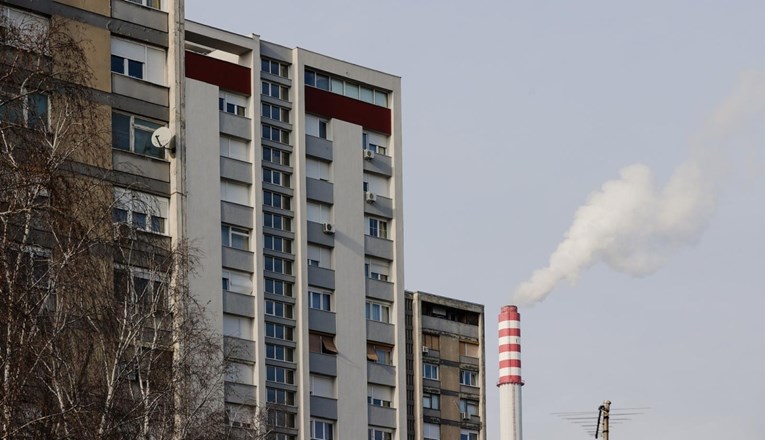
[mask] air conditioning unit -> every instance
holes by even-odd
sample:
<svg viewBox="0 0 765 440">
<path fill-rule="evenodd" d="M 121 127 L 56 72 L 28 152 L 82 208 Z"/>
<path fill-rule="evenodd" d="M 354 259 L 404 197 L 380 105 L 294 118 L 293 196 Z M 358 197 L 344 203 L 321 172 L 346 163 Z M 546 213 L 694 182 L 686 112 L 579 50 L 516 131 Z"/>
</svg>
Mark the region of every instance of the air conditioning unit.
<svg viewBox="0 0 765 440">
<path fill-rule="evenodd" d="M 371 150 L 365 150 L 364 149 L 363 154 L 365 160 L 370 160 L 374 159 L 375 155 L 375 152 Z"/>
<path fill-rule="evenodd" d="M 365 195 L 365 199 L 367 203 L 375 203 L 377 198 L 376 194 L 371 192 L 366 192 Z"/>
<path fill-rule="evenodd" d="M 428 354 L 429 352 L 429 347 L 425 346 L 423 346 L 422 349 L 422 353 L 424 354 Z"/>
<path fill-rule="evenodd" d="M 324 223 L 323 226 L 323 232 L 326 234 L 334 234 L 335 232 L 335 228 L 333 224 L 329 223 Z"/>
<path fill-rule="evenodd" d="M 470 414 L 467 412 L 461 412 L 460 415 L 462 420 L 470 420 Z"/>
</svg>

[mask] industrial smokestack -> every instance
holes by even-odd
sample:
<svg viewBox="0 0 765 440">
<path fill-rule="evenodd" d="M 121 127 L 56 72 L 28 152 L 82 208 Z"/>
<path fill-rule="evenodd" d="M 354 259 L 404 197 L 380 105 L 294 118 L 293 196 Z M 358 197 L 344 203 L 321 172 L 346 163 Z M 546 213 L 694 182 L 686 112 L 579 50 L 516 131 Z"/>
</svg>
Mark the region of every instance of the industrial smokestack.
<svg viewBox="0 0 765 440">
<path fill-rule="evenodd" d="M 500 399 L 500 440 L 522 440 L 521 388 L 523 384 L 521 375 L 520 344 L 520 315 L 515 305 L 502 307 L 498 320 L 499 326 L 499 379 L 498 383 Z"/>
</svg>

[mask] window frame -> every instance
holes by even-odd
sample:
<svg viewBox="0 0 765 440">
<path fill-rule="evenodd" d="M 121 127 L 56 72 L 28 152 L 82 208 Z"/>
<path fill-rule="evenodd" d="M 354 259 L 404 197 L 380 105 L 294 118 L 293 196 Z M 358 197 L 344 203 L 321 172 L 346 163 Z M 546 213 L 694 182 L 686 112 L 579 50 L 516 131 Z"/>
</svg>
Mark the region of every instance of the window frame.
<svg viewBox="0 0 765 440">
<path fill-rule="evenodd" d="M 159 128 L 168 126 L 165 123 L 141 116 L 119 111 L 112 110 L 111 126 L 112 134 L 112 139 L 111 143 L 112 149 L 128 152 L 146 157 L 150 157 L 158 160 L 167 161 L 165 149 L 154 147 L 151 143 L 151 135 Z M 128 148 L 123 148 L 120 146 L 116 146 L 115 115 L 128 118 Z M 137 151 L 136 137 L 136 131 L 147 133 L 148 145 L 143 146 L 143 151 Z M 151 154 L 152 151 L 156 153 Z"/>
<path fill-rule="evenodd" d="M 266 299 L 264 302 L 264 314 L 267 316 L 271 316 L 280 318 L 293 319 L 294 313 L 294 308 L 292 304 L 274 300 L 270 299 Z"/>
<path fill-rule="evenodd" d="M 422 370 L 423 379 L 439 381 L 440 379 L 440 368 L 439 364 L 428 362 L 423 362 L 423 372 Z"/>
<path fill-rule="evenodd" d="M 308 303 L 309 309 L 320 310 L 328 312 L 332 312 L 332 294 L 318 290 L 312 290 L 309 286 L 308 293 Z"/>
<path fill-rule="evenodd" d="M 286 275 L 292 275 L 293 269 L 293 261 L 285 258 L 269 255 L 264 255 L 264 270 L 269 272 Z"/>
<path fill-rule="evenodd" d="M 290 123 L 290 109 L 266 102 L 261 102 L 261 116 L 273 120 L 286 123 Z M 276 117 L 274 117 L 274 113 L 276 113 Z"/>
<path fill-rule="evenodd" d="M 112 222 L 116 224 L 123 224 L 127 225 L 131 228 L 145 232 L 164 236 L 168 235 L 167 226 L 168 228 L 169 199 L 167 198 L 114 186 L 113 189 L 114 202 L 112 210 Z M 138 216 L 144 216 L 143 220 L 139 224 Z"/>
<path fill-rule="evenodd" d="M 264 227 L 273 229 L 278 230 L 287 231 L 291 231 L 292 218 L 279 214 L 272 213 L 268 212 L 264 212 L 263 221 Z M 279 227 L 274 226 L 277 222 L 278 219 Z"/>
<path fill-rule="evenodd" d="M 291 198 L 286 195 L 281 193 L 268 190 L 263 190 L 263 205 L 266 206 L 278 209 L 290 210 L 291 203 Z"/>
<path fill-rule="evenodd" d="M 265 140 L 269 140 L 278 143 L 282 144 L 289 145 L 290 141 L 290 131 L 274 126 L 265 123 L 261 123 L 261 138 Z"/>
<path fill-rule="evenodd" d="M 271 81 L 261 80 L 261 94 L 267 96 L 284 101 L 289 101 L 289 88 L 285 86 Z M 274 95 L 274 90 L 276 92 Z"/>
<path fill-rule="evenodd" d="M 367 235 L 378 238 L 383 239 L 388 239 L 388 220 L 379 218 L 377 217 L 367 216 Z"/>
<path fill-rule="evenodd" d="M 465 386 L 475 387 L 479 387 L 479 372 L 474 370 L 462 369 L 460 371 L 460 385 Z"/>
<path fill-rule="evenodd" d="M 251 231 L 247 229 L 222 223 L 221 228 L 221 232 L 222 246 L 245 251 L 251 251 L 250 247 L 251 243 L 250 237 Z M 244 238 L 244 247 L 235 246 L 234 237 Z"/>
<path fill-rule="evenodd" d="M 284 78 L 289 78 L 289 64 L 288 64 L 268 58 L 263 57 L 261 60 L 261 72 L 266 73 Z M 276 72 L 274 72 L 274 66 L 276 66 Z"/>
<path fill-rule="evenodd" d="M 391 304 L 378 301 L 367 300 L 365 306 L 365 311 L 366 319 L 370 321 L 380 322 L 390 324 L 392 320 L 391 319 Z"/>
<path fill-rule="evenodd" d="M 262 161 L 285 166 L 290 166 L 290 162 L 289 159 L 290 153 L 286 151 L 271 147 L 263 146 Z M 277 160 L 273 160 L 275 156 L 280 158 Z"/>
</svg>

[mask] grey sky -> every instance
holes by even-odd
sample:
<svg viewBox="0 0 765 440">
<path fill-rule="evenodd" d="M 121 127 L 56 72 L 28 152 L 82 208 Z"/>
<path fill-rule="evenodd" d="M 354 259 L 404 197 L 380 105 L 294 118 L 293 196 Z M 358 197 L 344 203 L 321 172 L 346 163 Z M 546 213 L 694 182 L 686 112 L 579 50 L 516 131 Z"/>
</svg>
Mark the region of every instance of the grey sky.
<svg viewBox="0 0 765 440">
<path fill-rule="evenodd" d="M 270 4 L 240 0 L 212 3 L 200 0 L 187 0 L 187 18 L 242 33 L 257 33 L 267 41 L 302 47 L 403 77 L 406 274 L 407 287 L 486 304 L 489 438 L 497 437 L 495 319 L 501 305 L 509 302 L 513 289 L 546 263 L 587 196 L 630 164 L 641 163 L 650 168 L 661 186 L 688 156 L 691 144 L 746 70 L 765 70 L 764 2 L 758 1 L 495 1 L 462 2 L 450 1 L 289 1 Z M 675 253 L 658 272 L 637 279 L 599 264 L 582 273 L 576 286 L 561 285 L 534 308 L 523 308 L 524 428 L 526 439 L 586 439 L 584 432 L 549 413 L 595 409 L 607 397 L 618 407 L 651 406 L 651 410 L 612 430 L 618 440 L 765 438 L 765 319 L 764 257 L 765 131 L 761 112 L 756 125 L 747 125 L 735 143 L 724 144 L 728 173 L 721 185 L 717 207 L 700 239 Z"/>
</svg>

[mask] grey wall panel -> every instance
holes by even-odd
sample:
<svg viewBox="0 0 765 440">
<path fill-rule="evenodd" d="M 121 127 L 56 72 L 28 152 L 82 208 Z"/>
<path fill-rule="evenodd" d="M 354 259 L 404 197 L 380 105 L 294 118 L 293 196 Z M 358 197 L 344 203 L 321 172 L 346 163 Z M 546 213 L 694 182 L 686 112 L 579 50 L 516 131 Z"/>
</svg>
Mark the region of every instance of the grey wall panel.
<svg viewBox="0 0 765 440">
<path fill-rule="evenodd" d="M 326 419 L 337 420 L 337 400 L 335 399 L 321 397 L 315 396 L 311 396 L 310 401 L 310 413 L 312 417 L 317 417 Z"/>
<path fill-rule="evenodd" d="M 143 156 L 120 150 L 112 149 L 112 166 L 114 170 L 141 176 L 164 182 L 170 182 L 170 163 L 165 161 Z"/>
<path fill-rule="evenodd" d="M 335 274 L 333 270 L 323 268 L 314 266 L 308 266 L 308 284 L 314 286 L 334 290 L 335 288 Z"/>
<path fill-rule="evenodd" d="M 394 429 L 396 426 L 396 409 L 369 405 L 368 408 L 368 423 L 371 425 Z"/>
<path fill-rule="evenodd" d="M 465 336 L 478 339 L 480 336 L 480 327 L 461 323 L 431 316 L 422 316 L 421 320 L 423 329 L 431 329 L 453 334 Z"/>
<path fill-rule="evenodd" d="M 395 345 L 396 340 L 395 329 L 395 325 L 375 321 L 367 320 L 367 339 L 371 341 L 384 343 L 390 345 Z"/>
<path fill-rule="evenodd" d="M 169 88 L 148 82 L 132 78 L 128 76 L 116 73 L 112 73 L 112 92 L 116 94 L 127 96 L 158 105 L 167 107 L 169 102 Z"/>
<path fill-rule="evenodd" d="M 223 291 L 223 311 L 226 313 L 250 317 L 255 317 L 255 297 L 251 295 L 247 295 L 228 291 Z"/>
<path fill-rule="evenodd" d="M 392 159 L 388 156 L 377 154 L 373 159 L 365 159 L 363 169 L 366 171 L 384 175 L 388 177 L 392 177 Z"/>
<path fill-rule="evenodd" d="M 335 313 L 321 310 L 309 309 L 309 329 L 320 332 L 332 334 L 336 334 L 336 318 Z"/>
<path fill-rule="evenodd" d="M 334 204 L 333 193 L 333 184 L 329 182 L 311 178 L 306 178 L 306 197 L 309 199 L 328 204 Z"/>
<path fill-rule="evenodd" d="M 219 121 L 220 131 L 224 134 L 247 140 L 252 140 L 251 120 L 248 118 L 238 116 L 224 112 L 220 112 Z"/>
<path fill-rule="evenodd" d="M 394 302 L 395 291 L 393 283 L 369 278 L 366 278 L 366 296 L 372 298 L 378 299 L 390 302 Z"/>
<path fill-rule="evenodd" d="M 253 173 L 252 164 L 250 163 L 224 157 L 220 157 L 220 174 L 222 178 L 224 178 L 252 184 L 253 180 L 252 175 Z"/>
<path fill-rule="evenodd" d="M 333 161 L 333 146 L 331 141 L 310 135 L 306 135 L 306 155 L 329 161 Z"/>
<path fill-rule="evenodd" d="M 227 382 L 225 382 L 225 401 L 231 403 L 255 406 L 257 402 L 257 386 Z"/>
<path fill-rule="evenodd" d="M 365 253 L 368 255 L 385 259 L 391 261 L 394 259 L 394 254 L 393 241 L 366 235 L 365 238 Z"/>
<path fill-rule="evenodd" d="M 330 376 L 337 376 L 337 356 L 319 353 L 310 353 L 309 361 L 310 367 L 310 372 Z"/>
<path fill-rule="evenodd" d="M 125 21 L 135 23 L 140 23 L 145 26 L 166 33 L 168 30 L 168 15 L 166 12 L 142 6 L 123 0 L 112 0 L 111 4 L 112 12 L 112 17 Z"/>
<path fill-rule="evenodd" d="M 222 265 L 225 267 L 237 270 L 245 271 L 250 273 L 254 273 L 254 255 L 252 252 L 226 247 L 222 247 Z"/>
<path fill-rule="evenodd" d="M 396 367 L 393 366 L 380 364 L 372 362 L 368 362 L 367 367 L 368 381 L 371 383 L 395 387 L 396 385 Z"/>
<path fill-rule="evenodd" d="M 111 106 L 113 109 L 141 115 L 151 119 L 165 122 L 169 121 L 169 111 L 168 107 L 158 105 L 143 101 L 127 96 L 112 94 L 96 90 L 92 90 L 93 99 L 97 102 Z"/>
<path fill-rule="evenodd" d="M 384 217 L 389 219 L 393 219 L 393 203 L 392 199 L 378 195 L 376 198 L 376 202 L 372 203 L 365 203 L 364 213 Z M 364 193 L 360 192 L 360 197 L 364 197 Z"/>
<path fill-rule="evenodd" d="M 221 222 L 252 229 L 254 224 L 253 213 L 253 208 L 246 206 L 228 202 L 221 201 Z"/>
<path fill-rule="evenodd" d="M 307 238 L 308 242 L 318 244 L 329 247 L 334 247 L 334 234 L 328 234 L 323 232 L 323 224 L 309 221 L 307 223 Z"/>
<path fill-rule="evenodd" d="M 224 355 L 232 359 L 241 360 L 252 362 L 256 362 L 256 343 L 253 341 L 247 340 L 229 336 L 223 336 L 223 343 Z"/>
</svg>

